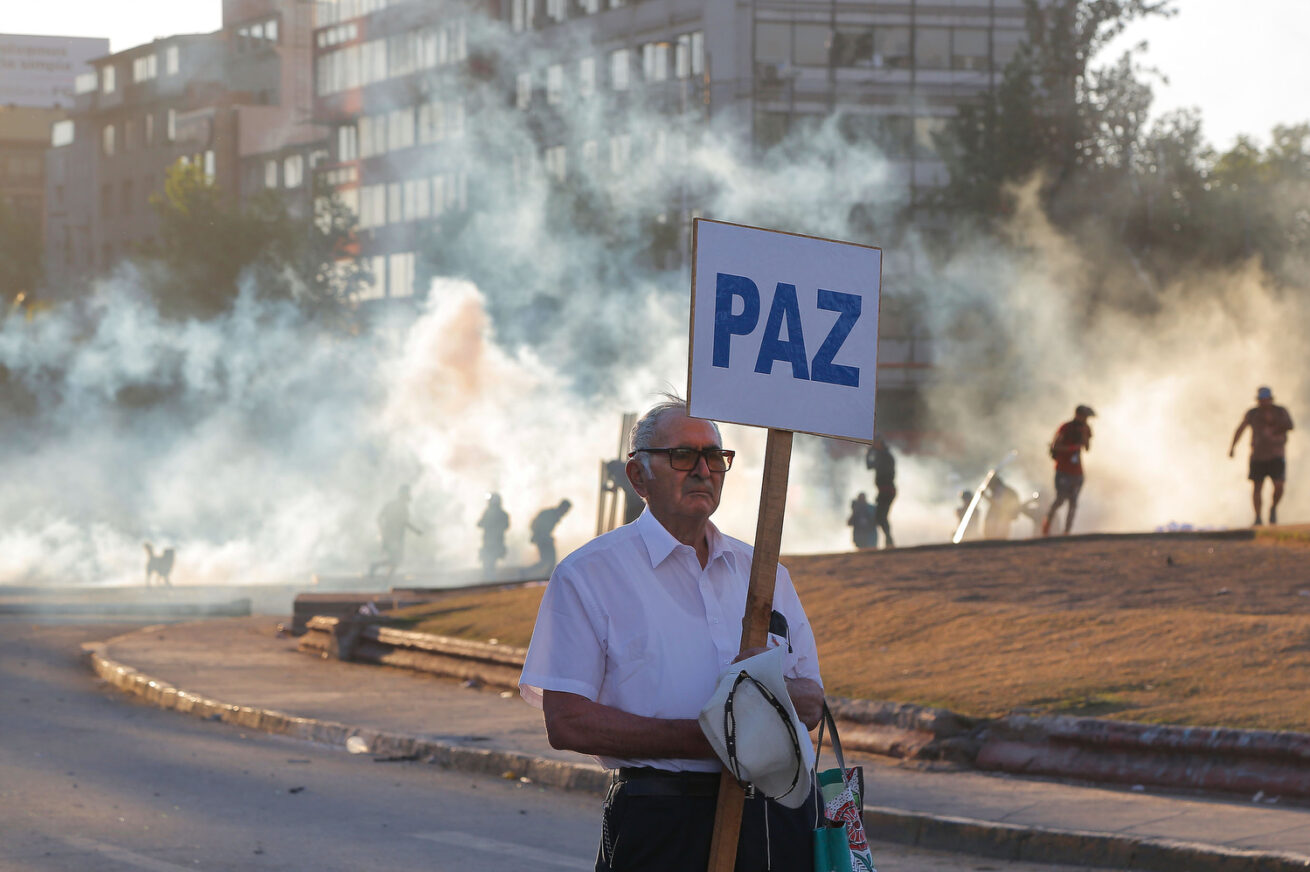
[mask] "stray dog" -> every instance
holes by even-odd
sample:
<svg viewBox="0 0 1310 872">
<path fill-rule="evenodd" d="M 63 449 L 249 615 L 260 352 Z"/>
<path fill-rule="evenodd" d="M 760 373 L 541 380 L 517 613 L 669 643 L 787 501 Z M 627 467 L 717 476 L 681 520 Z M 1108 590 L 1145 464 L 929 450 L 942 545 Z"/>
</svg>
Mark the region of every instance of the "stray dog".
<svg viewBox="0 0 1310 872">
<path fill-rule="evenodd" d="M 144 543 L 144 548 L 147 554 L 145 584 L 150 587 L 152 577 L 157 576 L 164 585 L 171 587 L 170 575 L 173 568 L 175 557 L 175 549 L 171 547 L 163 550 L 159 555 L 155 554 L 151 543 Z"/>
</svg>

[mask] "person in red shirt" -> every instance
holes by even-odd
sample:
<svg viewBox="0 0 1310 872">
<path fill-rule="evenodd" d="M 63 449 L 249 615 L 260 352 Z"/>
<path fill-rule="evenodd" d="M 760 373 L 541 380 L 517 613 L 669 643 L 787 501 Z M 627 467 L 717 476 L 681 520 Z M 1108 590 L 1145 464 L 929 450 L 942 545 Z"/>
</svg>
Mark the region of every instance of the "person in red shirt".
<svg viewBox="0 0 1310 872">
<path fill-rule="evenodd" d="M 1274 404 L 1270 387 L 1261 386 L 1257 392 L 1257 406 L 1247 411 L 1233 436 L 1228 456 L 1233 458 L 1236 445 L 1246 428 L 1251 428 L 1251 451 L 1248 477 L 1253 486 L 1254 525 L 1262 525 L 1262 485 L 1265 477 L 1270 478 L 1273 486 L 1269 520 L 1271 524 L 1277 524 L 1277 507 L 1283 495 L 1286 469 L 1285 456 L 1287 436 L 1293 425 L 1289 412 L 1283 407 Z"/>
<path fill-rule="evenodd" d="M 1096 414 L 1087 405 L 1078 405 L 1075 411 L 1075 417 L 1058 428 L 1050 447 L 1050 454 L 1055 463 L 1055 481 L 1056 499 L 1050 508 L 1042 525 L 1042 536 L 1050 535 L 1051 524 L 1058 509 L 1067 502 L 1068 506 L 1065 519 L 1064 534 L 1070 533 L 1076 511 L 1078 497 L 1084 481 L 1084 472 L 1081 460 L 1083 452 L 1090 450 L 1091 430 L 1087 420 Z"/>
</svg>

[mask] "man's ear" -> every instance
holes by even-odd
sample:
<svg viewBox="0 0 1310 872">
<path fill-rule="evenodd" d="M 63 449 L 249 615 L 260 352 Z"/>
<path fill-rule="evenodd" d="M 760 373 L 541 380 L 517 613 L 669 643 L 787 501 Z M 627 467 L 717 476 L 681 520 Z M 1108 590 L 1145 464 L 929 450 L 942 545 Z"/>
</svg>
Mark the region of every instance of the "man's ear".
<svg viewBox="0 0 1310 872">
<path fill-rule="evenodd" d="M 633 458 L 628 460 L 625 469 L 629 481 L 638 495 L 645 499 L 648 495 L 645 472 L 639 460 Z"/>
</svg>

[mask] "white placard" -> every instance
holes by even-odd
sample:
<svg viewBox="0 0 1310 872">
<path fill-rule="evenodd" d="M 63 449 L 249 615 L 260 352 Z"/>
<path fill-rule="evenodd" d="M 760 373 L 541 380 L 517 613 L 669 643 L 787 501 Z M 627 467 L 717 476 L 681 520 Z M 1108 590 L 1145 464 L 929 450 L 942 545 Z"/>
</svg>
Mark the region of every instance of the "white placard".
<svg viewBox="0 0 1310 872">
<path fill-rule="evenodd" d="M 877 248 L 696 218 L 693 228 L 692 308 L 688 396 L 691 415 L 715 420 L 865 441 L 873 439 L 876 386 L 878 319 L 882 252 Z"/>
</svg>

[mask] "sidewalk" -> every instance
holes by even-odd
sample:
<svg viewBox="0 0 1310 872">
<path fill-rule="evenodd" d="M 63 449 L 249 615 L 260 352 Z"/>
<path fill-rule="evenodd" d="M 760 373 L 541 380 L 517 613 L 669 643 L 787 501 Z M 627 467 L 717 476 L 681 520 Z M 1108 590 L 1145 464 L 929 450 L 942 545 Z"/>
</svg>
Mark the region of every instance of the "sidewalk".
<svg viewBox="0 0 1310 872">
<path fill-rule="evenodd" d="M 352 735 L 364 740 L 371 755 L 412 757 L 459 769 L 531 781 L 553 787 L 600 791 L 607 778 L 593 761 L 548 747 L 540 713 L 513 695 L 462 687 L 458 681 L 398 669 L 318 659 L 297 651 L 295 639 L 277 637 L 274 618 L 261 616 L 152 627 L 110 640 L 90 651 L 93 668 L 110 682 L 157 705 L 280 734 L 344 746 Z M 960 771 L 926 771 L 872 756 L 856 758 L 867 774 L 866 822 L 870 838 L 1015 860 L 1175 872 L 1310 870 L 1310 808 L 1286 807 L 1276 802 L 1181 796 L 1097 788 Z"/>
</svg>

